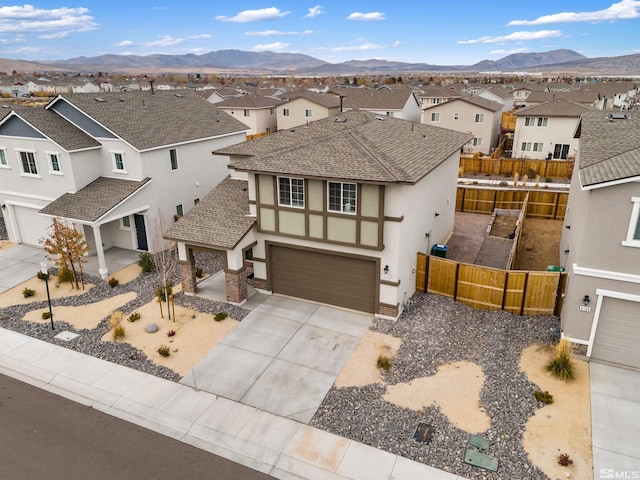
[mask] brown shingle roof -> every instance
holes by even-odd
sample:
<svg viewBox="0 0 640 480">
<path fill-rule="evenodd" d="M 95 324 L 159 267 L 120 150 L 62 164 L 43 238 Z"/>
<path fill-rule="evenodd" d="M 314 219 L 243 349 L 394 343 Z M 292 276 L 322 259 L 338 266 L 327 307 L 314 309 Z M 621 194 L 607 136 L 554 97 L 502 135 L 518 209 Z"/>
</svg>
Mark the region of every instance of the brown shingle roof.
<svg viewBox="0 0 640 480">
<path fill-rule="evenodd" d="M 149 182 L 150 178 L 139 181 L 134 181 L 104 177 L 100 177 L 75 193 L 65 193 L 38 212 L 42 214 L 86 222 L 94 222 L 110 210 L 130 196 Z"/>
<path fill-rule="evenodd" d="M 245 125 L 229 115 L 218 110 L 215 105 L 206 101 L 193 91 L 181 90 L 179 91 L 157 91 L 153 94 L 149 91 L 129 92 L 65 94 L 62 97 L 139 150 L 148 149 L 218 136 L 248 130 Z M 96 98 L 101 98 L 106 101 L 97 101 Z"/>
<path fill-rule="evenodd" d="M 626 115 L 626 118 L 614 119 L 607 113 L 600 111 L 593 111 L 582 114 L 578 129 L 580 141 L 579 146 L 579 169 L 582 185 L 587 186 L 640 176 L 640 112 L 625 112 L 612 115 Z"/>
<path fill-rule="evenodd" d="M 559 117 L 574 117 L 578 118 L 583 113 L 588 110 L 588 107 L 574 102 L 560 99 L 556 99 L 547 102 L 518 109 L 515 113 L 516 116 L 526 116 L 539 115 Z"/>
<path fill-rule="evenodd" d="M 447 102 L 439 104 L 431 105 L 425 107 L 425 110 L 437 108 L 441 107 L 445 105 L 453 104 L 455 102 L 460 101 L 468 103 L 489 111 L 494 112 L 501 110 L 504 106 L 503 104 L 474 95 L 465 95 L 455 98 L 453 98 Z"/>
<path fill-rule="evenodd" d="M 352 88 L 350 89 L 341 89 L 335 93 L 344 96 L 343 104 L 344 108 L 353 109 L 370 109 L 379 110 L 383 109 L 392 110 L 402 110 L 408 101 L 413 95 L 412 91 L 408 89 L 400 90 L 378 90 L 367 88 Z"/>
<path fill-rule="evenodd" d="M 275 107 L 284 101 L 273 97 L 269 97 L 253 95 L 244 95 L 239 97 L 230 98 L 222 102 L 217 103 L 216 105 L 221 108 L 266 108 Z"/>
<path fill-rule="evenodd" d="M 248 203 L 247 182 L 242 180 L 235 180 L 227 177 L 181 219 L 169 229 L 164 238 L 176 241 L 185 241 L 191 245 L 202 246 L 226 250 L 234 248 L 255 223 L 257 218 L 247 216 L 249 210 Z"/>
<path fill-rule="evenodd" d="M 291 101 L 303 98 L 328 108 L 335 108 L 340 106 L 340 98 L 337 96 L 325 93 L 318 93 L 306 91 L 295 91 L 293 92 L 287 93 L 280 96 L 281 100 Z"/>
<path fill-rule="evenodd" d="M 472 138 L 470 134 L 388 117 L 378 117 L 368 112 L 351 111 L 292 129 L 279 131 L 271 135 L 225 148 L 215 153 L 232 155 L 231 167 L 241 170 L 307 177 L 330 178 L 369 182 L 392 183 L 415 183 L 433 170 Z"/>
</svg>

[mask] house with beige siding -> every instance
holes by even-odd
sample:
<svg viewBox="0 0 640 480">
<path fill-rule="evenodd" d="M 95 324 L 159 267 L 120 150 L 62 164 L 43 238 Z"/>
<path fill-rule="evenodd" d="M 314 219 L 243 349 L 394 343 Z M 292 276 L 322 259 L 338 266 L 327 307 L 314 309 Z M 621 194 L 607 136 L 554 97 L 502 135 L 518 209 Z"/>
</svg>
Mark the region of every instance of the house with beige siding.
<svg viewBox="0 0 640 480">
<path fill-rule="evenodd" d="M 340 98 L 334 95 L 310 92 L 296 91 L 279 96 L 284 101 L 276 107 L 277 123 L 278 130 L 288 129 L 307 124 L 309 122 L 337 115 L 340 111 L 340 106 L 341 102 Z"/>
<path fill-rule="evenodd" d="M 560 247 L 563 264 L 569 276 L 561 312 L 562 334 L 573 342 L 586 346 L 586 353 L 589 358 L 636 369 L 640 368 L 640 224 L 640 116 L 639 112 L 606 113 L 597 111 L 584 113 L 579 122 L 576 134 L 579 144 Z"/>
<path fill-rule="evenodd" d="M 539 104 L 518 109 L 514 114 L 517 118 L 514 132 L 513 153 L 513 158 L 570 160 L 575 159 L 579 140 L 573 136 L 581 115 L 589 109 L 583 105 L 562 99 L 556 99 Z"/>
<path fill-rule="evenodd" d="M 420 122 L 421 107 L 414 91 L 406 87 L 401 89 L 344 88 L 337 89 L 330 92 L 343 98 L 343 111 L 354 110 L 368 111 L 380 115 L 387 116 L 407 120 L 414 122 Z"/>
<path fill-rule="evenodd" d="M 178 243 L 183 290 L 196 295 L 194 251 L 205 249 L 223 252 L 225 260 L 226 300 L 241 304 L 246 301 L 249 281 L 261 292 L 296 297 L 396 319 L 415 290 L 417 252 L 428 251 L 433 244 L 446 242 L 453 230 L 460 149 L 472 136 L 468 134 L 359 111 L 350 111 L 293 129 L 283 129 L 274 134 L 219 150 L 215 153 L 230 158 L 231 175 L 168 231 L 165 238 Z M 248 263 L 253 269 L 248 280 Z"/>
<path fill-rule="evenodd" d="M 500 103 L 491 101 L 481 97 L 465 95 L 440 104 L 430 106 L 422 111 L 422 123 L 472 134 L 473 137 L 468 144 L 464 146 L 464 152 L 469 154 L 479 152 L 488 155 L 497 144 L 500 131 L 501 112 L 504 106 Z"/>
<path fill-rule="evenodd" d="M 242 95 L 242 96 L 231 98 L 216 104 L 218 108 L 248 126 L 247 137 L 248 140 L 258 136 L 274 133 L 277 129 L 277 120 L 276 109 L 283 101 L 273 97 L 254 95 Z"/>
</svg>

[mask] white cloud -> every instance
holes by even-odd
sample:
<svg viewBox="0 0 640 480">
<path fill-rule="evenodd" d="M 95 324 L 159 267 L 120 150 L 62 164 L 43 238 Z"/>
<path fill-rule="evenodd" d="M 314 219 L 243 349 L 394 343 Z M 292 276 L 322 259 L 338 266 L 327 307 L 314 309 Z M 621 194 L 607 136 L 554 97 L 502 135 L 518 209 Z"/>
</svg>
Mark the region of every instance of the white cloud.
<svg viewBox="0 0 640 480">
<path fill-rule="evenodd" d="M 313 18 L 317 16 L 325 13 L 325 12 L 322 6 L 318 5 L 308 9 L 308 13 L 305 16 L 305 18 Z"/>
<path fill-rule="evenodd" d="M 518 48 L 516 49 L 507 50 L 503 49 L 493 50 L 488 53 L 491 55 L 509 55 L 519 53 L 523 53 L 529 50 L 528 48 Z"/>
<path fill-rule="evenodd" d="M 144 45 L 147 47 L 165 47 L 174 46 L 183 43 L 184 38 L 175 38 L 169 35 L 162 35 L 158 40 L 147 42 L 146 41 Z"/>
<path fill-rule="evenodd" d="M 290 44 L 289 43 L 277 42 L 273 42 L 275 43 L 267 44 L 259 44 L 253 47 L 254 52 L 255 51 L 279 51 L 284 49 L 290 46 Z"/>
<path fill-rule="evenodd" d="M 64 31 L 60 32 L 55 32 L 50 34 L 46 34 L 40 35 L 37 37 L 40 39 L 55 39 L 64 38 L 68 36 L 69 35 L 69 31 Z"/>
<path fill-rule="evenodd" d="M 380 50 L 399 46 L 401 44 L 399 41 L 395 41 L 392 45 L 385 45 L 368 42 L 362 43 L 358 45 L 344 46 L 328 48 L 321 47 L 316 50 L 330 52 L 338 52 L 357 51 L 361 51 Z"/>
<path fill-rule="evenodd" d="M 385 20 L 385 14 L 381 12 L 370 12 L 366 13 L 356 12 L 352 12 L 347 18 L 347 20 L 371 21 L 376 21 Z"/>
<path fill-rule="evenodd" d="M 126 40 L 116 44 L 116 46 L 121 47 L 125 47 L 130 46 L 134 44 L 134 42 L 130 40 Z"/>
<path fill-rule="evenodd" d="M 190 40 L 195 39 L 207 39 L 211 38 L 211 35 L 209 34 L 196 34 L 198 35 L 194 35 L 185 37 L 185 38 Z"/>
<path fill-rule="evenodd" d="M 511 26 L 530 25 L 540 25 L 557 23 L 589 22 L 591 23 L 640 18 L 640 1 L 636 0 L 622 0 L 605 9 L 591 12 L 564 12 L 542 16 L 532 20 L 513 20 L 507 24 Z"/>
<path fill-rule="evenodd" d="M 517 32 L 502 36 L 487 36 L 476 39 L 468 40 L 463 40 L 456 42 L 460 44 L 497 43 L 517 41 L 536 40 L 541 39 L 558 37 L 562 36 L 562 32 L 559 30 L 539 30 L 541 31 L 529 32 L 525 31 Z"/>
<path fill-rule="evenodd" d="M 6 6 L 0 7 L 0 33 L 16 32 L 25 33 L 37 32 L 48 33 L 53 33 L 62 31 L 69 32 L 83 32 L 97 29 L 99 26 L 94 21 L 92 16 L 88 15 L 89 10 L 83 7 L 75 8 L 69 8 L 65 7 L 54 9 L 48 9 L 37 8 L 31 5 L 25 5 L 21 6 Z"/>
<path fill-rule="evenodd" d="M 272 36 L 295 35 L 305 35 L 314 34 L 313 30 L 306 30 L 298 32 L 296 31 L 291 31 L 269 30 L 262 31 L 249 31 L 245 32 L 245 36 Z"/>
<path fill-rule="evenodd" d="M 291 13 L 290 11 L 282 11 L 275 7 L 253 10 L 248 10 L 242 11 L 232 17 L 228 17 L 223 15 L 215 17 L 218 21 L 244 23 L 283 17 Z"/>
</svg>

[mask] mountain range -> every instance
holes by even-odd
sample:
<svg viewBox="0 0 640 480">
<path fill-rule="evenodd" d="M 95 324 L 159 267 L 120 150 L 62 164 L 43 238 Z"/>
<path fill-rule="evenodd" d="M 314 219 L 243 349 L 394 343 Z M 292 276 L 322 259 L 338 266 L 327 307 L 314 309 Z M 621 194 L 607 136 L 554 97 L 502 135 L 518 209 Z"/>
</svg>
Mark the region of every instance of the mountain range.
<svg viewBox="0 0 640 480">
<path fill-rule="evenodd" d="M 255 52 L 227 49 L 198 55 L 192 54 L 175 55 L 155 54 L 145 56 L 108 54 L 94 57 L 79 57 L 66 60 L 30 62 L 0 59 L 0 70 L 8 71 L 17 70 L 27 72 L 31 65 L 33 71 L 52 70 L 78 72 L 145 73 L 179 72 L 257 74 L 331 75 L 423 73 L 434 72 L 450 73 L 507 72 L 523 72 L 631 75 L 640 74 L 640 54 L 612 57 L 588 58 L 572 50 L 562 49 L 544 52 L 522 53 L 511 54 L 498 60 L 484 60 L 472 65 L 433 65 L 425 63 L 408 63 L 373 59 L 367 60 L 353 60 L 341 63 L 331 63 L 303 54 L 268 52 Z M 15 68 L 9 65 L 20 66 Z"/>
</svg>

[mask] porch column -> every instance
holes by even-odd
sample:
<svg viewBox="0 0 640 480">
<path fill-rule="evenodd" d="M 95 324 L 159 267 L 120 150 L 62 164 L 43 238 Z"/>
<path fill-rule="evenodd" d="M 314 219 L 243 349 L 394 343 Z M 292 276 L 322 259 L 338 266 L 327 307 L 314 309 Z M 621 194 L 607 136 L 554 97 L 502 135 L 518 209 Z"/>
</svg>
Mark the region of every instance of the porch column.
<svg viewBox="0 0 640 480">
<path fill-rule="evenodd" d="M 101 237 L 100 225 L 93 225 L 92 227 L 95 241 L 96 245 L 95 244 L 98 260 L 99 268 L 99 272 L 102 279 L 107 279 L 108 275 L 108 270 L 105 258 L 103 245 Z"/>
<path fill-rule="evenodd" d="M 178 251 L 179 255 L 178 266 L 180 274 L 182 286 L 182 290 L 187 294 L 191 294 L 192 295 L 197 293 L 197 289 L 196 270 L 193 249 L 186 247 L 186 245 L 179 243 L 178 246 Z"/>
<path fill-rule="evenodd" d="M 248 295 L 247 286 L 247 275 L 243 252 L 240 248 L 236 250 L 229 250 L 226 252 L 225 273 L 226 299 L 230 302 L 237 304 L 243 304 L 246 300 Z"/>
</svg>

